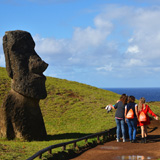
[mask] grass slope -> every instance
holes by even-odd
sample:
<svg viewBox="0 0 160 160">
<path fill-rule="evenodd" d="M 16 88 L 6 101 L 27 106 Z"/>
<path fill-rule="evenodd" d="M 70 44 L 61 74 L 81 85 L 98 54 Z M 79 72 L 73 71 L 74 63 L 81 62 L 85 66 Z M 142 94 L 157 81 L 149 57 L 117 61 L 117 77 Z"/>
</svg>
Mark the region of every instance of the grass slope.
<svg viewBox="0 0 160 160">
<path fill-rule="evenodd" d="M 106 130 L 115 126 L 115 122 L 114 117 L 115 111 L 107 114 L 104 108 L 108 103 L 114 104 L 118 98 L 119 99 L 120 95 L 112 92 L 76 82 L 49 77 L 47 77 L 46 83 L 46 87 L 48 95 L 46 99 L 40 101 L 40 105 L 44 120 L 48 136 L 48 141 L 39 141 L 27 142 L 17 139 L 12 141 L 8 141 L 4 139 L 0 138 L 0 159 L 6 160 L 17 159 L 15 160 L 25 159 L 29 157 L 38 151 L 42 149 L 51 145 L 68 141 L 93 133 Z M 5 68 L 0 67 L 0 107 L 2 104 L 3 100 L 7 93 L 10 89 L 10 79 L 7 75 Z M 158 102 L 154 102 L 153 105 L 151 103 L 152 108 L 155 113 L 159 113 L 160 111 L 160 103 Z"/>
</svg>

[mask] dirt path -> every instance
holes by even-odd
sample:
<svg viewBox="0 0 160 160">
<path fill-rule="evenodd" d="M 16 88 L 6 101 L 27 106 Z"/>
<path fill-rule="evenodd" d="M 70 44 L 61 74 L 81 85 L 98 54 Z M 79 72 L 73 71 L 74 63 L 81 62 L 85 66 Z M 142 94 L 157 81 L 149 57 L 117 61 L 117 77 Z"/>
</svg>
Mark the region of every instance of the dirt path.
<svg viewBox="0 0 160 160">
<path fill-rule="evenodd" d="M 137 135 L 137 138 L 139 143 L 135 143 L 125 142 L 126 143 L 120 142 L 116 142 L 116 140 L 109 142 L 108 142 L 103 145 L 99 145 L 96 147 L 85 152 L 79 156 L 71 160 L 146 160 L 150 159 L 155 160 L 160 159 L 160 121 L 152 120 L 150 125 L 148 127 L 148 139 L 146 144 L 142 143 L 140 143 L 140 135 Z"/>
</svg>

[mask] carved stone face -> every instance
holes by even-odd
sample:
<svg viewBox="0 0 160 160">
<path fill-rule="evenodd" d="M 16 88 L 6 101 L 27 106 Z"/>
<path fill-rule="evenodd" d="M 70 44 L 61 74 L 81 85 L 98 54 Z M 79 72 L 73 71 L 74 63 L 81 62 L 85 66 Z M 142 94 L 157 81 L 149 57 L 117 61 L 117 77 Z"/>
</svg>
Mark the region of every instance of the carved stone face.
<svg viewBox="0 0 160 160">
<path fill-rule="evenodd" d="M 38 99 L 42 99 L 46 98 L 47 95 L 45 86 L 45 82 L 46 78 L 43 74 L 43 73 L 49 65 L 43 61 L 34 50 L 35 44 L 30 34 L 30 33 L 23 31 L 17 30 L 15 31 L 10 31 L 6 32 L 4 37 L 3 38 L 3 47 L 5 56 L 6 64 L 6 68 L 9 76 L 12 80 L 11 86 L 13 90 L 25 96 Z"/>
</svg>

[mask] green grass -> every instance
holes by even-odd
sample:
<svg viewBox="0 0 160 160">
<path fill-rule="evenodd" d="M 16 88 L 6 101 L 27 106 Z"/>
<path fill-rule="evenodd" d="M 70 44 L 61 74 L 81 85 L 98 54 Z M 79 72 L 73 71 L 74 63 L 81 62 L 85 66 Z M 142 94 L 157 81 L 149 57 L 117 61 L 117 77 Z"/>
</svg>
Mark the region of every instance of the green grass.
<svg viewBox="0 0 160 160">
<path fill-rule="evenodd" d="M 120 95 L 112 92 L 94 87 L 84 84 L 80 83 L 57 78 L 47 77 L 46 83 L 46 87 L 48 95 L 46 99 L 40 101 L 40 105 L 44 120 L 48 136 L 48 140 L 44 141 L 36 141 L 28 142 L 17 139 L 9 141 L 0 137 L 0 160 L 9 160 L 14 159 L 19 160 L 26 159 L 42 149 L 55 144 L 73 140 L 87 135 L 93 133 L 99 132 L 116 126 L 114 118 L 115 111 L 108 113 L 104 109 L 107 104 L 113 104 L 119 99 Z M 7 74 L 5 68 L 0 67 L 0 106 L 2 105 L 4 97 L 10 89 L 10 79 Z M 160 107 L 160 102 L 157 102 L 149 104 L 151 108 L 156 113 L 160 113 Z M 62 149 L 58 148 L 53 151 L 59 151 Z M 44 157 L 48 156 L 46 152 L 43 156 Z"/>
</svg>

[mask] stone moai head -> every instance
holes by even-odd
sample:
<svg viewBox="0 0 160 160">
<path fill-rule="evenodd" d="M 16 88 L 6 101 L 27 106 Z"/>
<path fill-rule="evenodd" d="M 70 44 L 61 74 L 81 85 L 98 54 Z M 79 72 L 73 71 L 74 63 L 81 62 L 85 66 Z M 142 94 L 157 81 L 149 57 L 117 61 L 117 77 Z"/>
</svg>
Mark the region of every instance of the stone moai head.
<svg viewBox="0 0 160 160">
<path fill-rule="evenodd" d="M 29 33 L 25 31 L 17 30 L 15 31 L 7 31 L 4 36 L 3 39 L 3 47 L 5 56 L 6 64 L 6 69 L 10 78 L 12 79 L 11 84 L 11 88 L 15 91 L 25 96 L 38 99 L 42 99 L 46 98 L 47 95 L 45 86 L 45 82 L 46 78 L 43 74 L 43 73 L 49 65 L 43 61 L 34 50 L 35 44 L 30 33 Z"/>
</svg>

